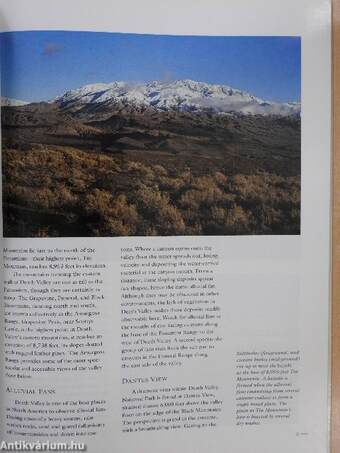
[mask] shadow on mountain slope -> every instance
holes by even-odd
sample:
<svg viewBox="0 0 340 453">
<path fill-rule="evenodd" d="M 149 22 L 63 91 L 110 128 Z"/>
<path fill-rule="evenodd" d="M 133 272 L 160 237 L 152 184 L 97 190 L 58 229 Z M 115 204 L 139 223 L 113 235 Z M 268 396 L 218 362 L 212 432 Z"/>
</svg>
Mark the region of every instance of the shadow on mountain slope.
<svg viewBox="0 0 340 453">
<path fill-rule="evenodd" d="M 103 106 L 85 106 L 77 110 L 63 109 L 54 104 L 41 103 L 18 107 L 2 107 L 4 220 L 4 233 L 6 237 L 45 236 L 81 236 L 262 234 L 300 234 L 300 119 L 291 117 L 224 115 L 170 111 L 160 112 L 150 108 L 133 108 L 119 105 L 114 109 Z"/>
</svg>

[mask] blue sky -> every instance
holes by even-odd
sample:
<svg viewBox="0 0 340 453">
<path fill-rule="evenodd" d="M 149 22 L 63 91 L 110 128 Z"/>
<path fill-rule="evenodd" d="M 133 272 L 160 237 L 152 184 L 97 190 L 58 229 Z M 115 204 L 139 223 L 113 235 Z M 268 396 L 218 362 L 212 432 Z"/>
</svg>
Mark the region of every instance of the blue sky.
<svg viewBox="0 0 340 453">
<path fill-rule="evenodd" d="M 224 37 L 144 35 L 86 32 L 13 32 L 0 34 L 1 50 L 1 95 L 28 101 L 49 100 L 69 90 L 91 83 L 119 80 L 134 82 L 146 82 L 154 80 L 167 80 L 190 79 L 210 83 L 225 84 L 248 91 L 267 100 L 286 101 L 300 101 L 301 81 L 301 39 L 296 37 Z"/>
</svg>

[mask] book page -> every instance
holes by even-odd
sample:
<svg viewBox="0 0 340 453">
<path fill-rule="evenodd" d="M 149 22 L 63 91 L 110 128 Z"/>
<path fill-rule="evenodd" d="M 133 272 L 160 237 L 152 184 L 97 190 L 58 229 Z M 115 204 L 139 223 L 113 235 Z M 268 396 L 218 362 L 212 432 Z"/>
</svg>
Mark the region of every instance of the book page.
<svg viewBox="0 0 340 453">
<path fill-rule="evenodd" d="M 317 0 L 277 1 L 178 2 L 163 6 L 154 2 L 72 2 L 14 1 L 9 5 L 0 0 L 3 248 L 3 327 L 0 448 L 55 449 L 126 453 L 204 453 L 208 450 L 250 453 L 325 453 L 330 450 L 328 430 L 330 223 L 330 69 L 330 3 Z"/>
</svg>

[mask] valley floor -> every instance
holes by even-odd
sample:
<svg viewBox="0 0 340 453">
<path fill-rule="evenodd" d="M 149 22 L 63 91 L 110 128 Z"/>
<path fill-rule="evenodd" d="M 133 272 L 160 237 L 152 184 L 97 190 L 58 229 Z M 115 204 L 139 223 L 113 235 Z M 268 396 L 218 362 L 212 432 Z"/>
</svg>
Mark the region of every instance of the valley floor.
<svg viewBox="0 0 340 453">
<path fill-rule="evenodd" d="M 133 150 L 122 153 L 95 152 L 68 146 L 40 144 L 30 146 L 24 150 L 7 147 L 3 152 L 3 175 L 4 237 L 112 236 L 229 235 L 300 234 L 300 175 L 282 174 L 266 169 L 255 169 L 242 172 L 240 166 L 232 163 L 232 159 L 210 158 L 205 160 L 202 155 L 188 157 L 168 153 Z"/>
</svg>

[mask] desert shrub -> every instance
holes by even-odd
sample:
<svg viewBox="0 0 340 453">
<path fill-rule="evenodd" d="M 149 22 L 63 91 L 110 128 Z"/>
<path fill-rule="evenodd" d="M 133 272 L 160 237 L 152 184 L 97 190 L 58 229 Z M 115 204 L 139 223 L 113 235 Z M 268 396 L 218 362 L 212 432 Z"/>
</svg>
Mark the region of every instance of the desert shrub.
<svg viewBox="0 0 340 453">
<path fill-rule="evenodd" d="M 112 195 L 108 192 L 104 190 L 98 189 L 96 188 L 90 193 L 85 197 L 85 201 L 84 206 L 85 211 L 89 216 L 93 215 L 105 218 L 105 217 L 109 212 L 110 206 L 113 200 Z"/>
<path fill-rule="evenodd" d="M 159 189 L 166 191 L 175 192 L 176 192 L 180 190 L 182 186 L 182 182 L 179 179 L 167 177 L 162 177 L 162 176 L 158 178 Z"/>
<path fill-rule="evenodd" d="M 223 193 L 218 187 L 214 186 L 206 186 L 205 188 L 195 189 L 191 189 L 184 193 L 181 197 L 179 201 L 180 207 L 187 208 L 191 207 L 195 209 L 205 208 L 223 201 Z"/>
<path fill-rule="evenodd" d="M 179 210 L 175 206 L 168 204 L 161 207 L 158 213 L 158 221 L 155 227 L 155 229 L 159 231 L 159 234 L 168 235 L 180 235 L 185 234 L 186 225 L 185 224 L 182 216 Z"/>
<path fill-rule="evenodd" d="M 143 234 L 151 228 L 161 234 L 167 235 L 174 234 L 184 234 L 185 230 L 185 224 L 181 214 L 177 208 L 171 204 L 169 195 L 160 191 L 158 187 L 154 188 L 149 187 L 144 184 L 141 184 L 135 195 L 135 200 L 138 207 L 138 211 L 140 215 L 145 221 L 140 233 Z"/>
<path fill-rule="evenodd" d="M 127 235 L 132 235 L 136 233 L 138 226 L 140 222 L 140 218 L 136 208 L 133 204 L 129 203 L 125 195 L 121 194 L 116 198 L 115 198 L 110 209 L 109 216 L 111 220 L 118 219 L 125 229 Z"/>
<path fill-rule="evenodd" d="M 147 216 L 153 216 L 157 215 L 158 211 L 163 205 L 167 205 L 169 202 L 169 198 L 167 194 L 162 194 L 158 187 L 152 188 L 142 183 L 141 183 L 135 195 L 139 211 L 141 211 Z"/>
<path fill-rule="evenodd" d="M 153 180 L 155 176 L 154 172 L 152 168 L 141 163 L 142 162 L 129 161 L 127 165 L 127 172 L 138 175 L 138 176 L 144 180 Z"/>
<path fill-rule="evenodd" d="M 145 230 L 145 236 L 158 236 L 158 232 L 155 226 L 151 225 L 149 226 L 147 226 Z M 141 233 L 143 234 L 142 230 Z"/>
<path fill-rule="evenodd" d="M 208 176 L 204 176 L 192 178 L 191 185 L 192 188 L 197 190 L 204 191 L 208 189 L 218 189 L 213 177 L 210 175 L 206 175 Z"/>
<path fill-rule="evenodd" d="M 99 235 L 110 235 L 114 236 L 118 235 L 131 235 L 136 233 L 138 225 L 140 221 L 136 207 L 129 203 L 125 195 L 121 194 L 116 197 L 106 191 L 98 189 L 94 189 L 86 198 L 86 211 L 87 215 L 92 216 L 94 220 L 90 221 L 92 227 Z"/>
<path fill-rule="evenodd" d="M 61 186 L 55 191 L 54 196 L 54 200 L 52 206 L 53 208 L 60 209 L 65 209 L 69 210 L 69 209 L 77 206 L 78 202 L 78 197 L 74 194 L 72 192 L 69 188 L 65 186 Z"/>
<path fill-rule="evenodd" d="M 242 234 L 251 233 L 251 213 L 247 212 L 240 206 L 236 206 L 233 208 L 227 211 L 226 222 L 227 231 L 231 234 Z"/>
<path fill-rule="evenodd" d="M 221 172 L 215 172 L 213 176 L 214 180 L 217 184 L 223 186 L 221 187 L 225 187 L 228 181 L 228 178 Z"/>
<path fill-rule="evenodd" d="M 83 151 L 68 147 L 46 146 L 26 150 L 4 149 L 3 154 L 3 201 L 14 206 L 50 211 L 54 214 L 63 213 L 71 214 L 67 218 L 78 222 L 80 232 L 83 227 L 94 235 L 111 236 L 140 235 L 190 235 L 213 234 L 297 234 L 300 227 L 300 176 L 286 176 L 260 171 L 251 174 L 241 173 L 227 176 L 222 164 L 220 170 L 201 167 L 200 171 L 185 166 L 177 167 L 135 161 L 125 157 Z M 58 228 L 52 230 L 48 224 L 30 225 L 36 235 L 58 235 Z M 17 223 L 21 234 L 29 226 Z"/>
<path fill-rule="evenodd" d="M 167 170 L 161 165 L 153 165 L 152 167 L 153 173 L 154 171 L 155 176 L 162 177 L 168 176 L 167 175 Z"/>
<path fill-rule="evenodd" d="M 132 234 L 131 230 L 128 225 L 124 224 L 122 220 L 117 219 L 113 218 L 105 218 L 100 225 L 95 225 L 93 229 L 94 233 L 98 236 L 129 236 Z"/>
<path fill-rule="evenodd" d="M 223 227 L 226 223 L 227 222 L 228 210 L 224 208 L 216 206 L 213 206 L 210 211 L 211 215 L 211 221 L 213 225 L 217 225 L 218 227 L 223 228 Z"/>
</svg>

